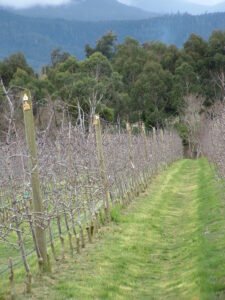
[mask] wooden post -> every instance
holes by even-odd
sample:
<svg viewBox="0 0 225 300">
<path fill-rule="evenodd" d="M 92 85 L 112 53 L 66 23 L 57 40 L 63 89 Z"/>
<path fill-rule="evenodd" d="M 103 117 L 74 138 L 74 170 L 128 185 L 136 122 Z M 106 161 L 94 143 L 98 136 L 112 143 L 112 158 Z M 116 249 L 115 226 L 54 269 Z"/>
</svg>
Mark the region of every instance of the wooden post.
<svg viewBox="0 0 225 300">
<path fill-rule="evenodd" d="M 12 259 L 10 256 L 9 261 L 10 275 L 9 279 L 10 281 L 11 293 L 10 300 L 14 300 L 16 299 L 15 294 L 15 290 L 14 279 L 14 275 L 13 264 Z"/>
<path fill-rule="evenodd" d="M 156 130 L 154 126 L 153 129 L 153 138 L 155 145 L 157 143 L 156 132 Z"/>
<path fill-rule="evenodd" d="M 110 207 L 109 205 L 110 201 L 109 186 L 107 178 L 105 164 L 103 152 L 102 143 L 101 127 L 100 123 L 100 119 L 98 115 L 95 115 L 94 118 L 94 124 L 95 128 L 96 138 L 98 153 L 99 160 L 101 172 L 101 175 L 104 187 L 105 195 L 105 208 L 107 221 L 110 222 Z"/>
<path fill-rule="evenodd" d="M 164 132 L 162 128 L 160 131 L 161 135 L 161 139 L 162 147 L 161 151 L 162 155 L 162 161 L 161 165 L 164 166 L 165 165 L 164 162 L 165 164 L 164 157 L 165 159 L 164 146 Z"/>
<path fill-rule="evenodd" d="M 143 138 L 144 140 L 145 151 L 146 161 L 146 171 L 144 173 L 144 185 L 143 190 L 147 188 L 147 183 L 148 173 L 149 167 L 148 163 L 149 161 L 149 157 L 148 146 L 146 133 L 145 126 L 144 122 L 142 122 L 141 126 Z"/>
<path fill-rule="evenodd" d="M 69 164 L 69 179 L 71 184 L 73 184 L 73 174 L 72 169 L 73 163 L 72 158 L 71 143 L 71 122 L 69 122 L 69 128 L 68 143 L 68 148 Z M 60 156 L 60 160 L 61 162 L 61 158 Z"/>
<path fill-rule="evenodd" d="M 148 162 L 149 158 L 148 152 L 147 139 L 146 134 L 145 125 L 143 122 L 141 127 L 142 131 L 142 134 L 144 139 L 145 151 L 146 158 L 146 162 Z"/>
<path fill-rule="evenodd" d="M 131 131 L 131 127 L 128 121 L 126 124 L 126 128 L 128 136 L 129 142 L 129 153 L 130 161 L 132 169 L 132 189 L 131 187 L 132 193 L 132 197 L 135 193 L 135 196 L 137 196 L 136 188 L 137 188 L 136 184 L 135 175 L 135 170 L 133 154 L 133 147 Z"/>
<path fill-rule="evenodd" d="M 30 157 L 30 166 L 32 186 L 33 199 L 34 211 L 37 216 L 41 217 L 43 210 L 42 201 L 41 197 L 40 184 L 37 160 L 36 136 L 35 131 L 34 120 L 32 106 L 31 95 L 29 90 L 27 90 L 22 92 L 23 110 L 27 145 Z M 41 254 L 43 261 L 43 268 L 45 271 L 49 271 L 49 263 L 47 255 L 46 238 L 46 234 L 44 229 L 37 225 L 36 224 L 35 229 L 37 240 L 37 244 Z"/>
<path fill-rule="evenodd" d="M 129 152 L 130 160 L 132 167 L 134 167 L 133 158 L 133 147 L 132 143 L 131 128 L 129 122 L 126 123 L 126 128 L 129 140 Z"/>
<path fill-rule="evenodd" d="M 155 168 L 157 169 L 154 171 L 157 171 L 159 165 L 159 161 L 158 148 L 158 142 L 156 133 L 156 129 L 157 128 L 153 127 L 153 136 L 154 148 L 156 163 Z"/>
</svg>

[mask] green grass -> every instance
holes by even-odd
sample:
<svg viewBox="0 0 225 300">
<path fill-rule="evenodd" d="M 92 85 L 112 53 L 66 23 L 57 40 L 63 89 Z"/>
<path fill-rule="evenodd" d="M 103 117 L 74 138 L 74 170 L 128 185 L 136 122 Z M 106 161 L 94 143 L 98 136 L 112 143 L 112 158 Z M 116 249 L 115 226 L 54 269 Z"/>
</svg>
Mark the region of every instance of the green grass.
<svg viewBox="0 0 225 300">
<path fill-rule="evenodd" d="M 225 299 L 225 211 L 224 190 L 219 182 L 215 182 L 215 176 L 206 159 L 198 160 L 183 160 L 175 163 L 154 179 L 148 190 L 126 209 L 115 208 L 110 212 L 113 223 L 106 227 L 101 229 L 93 244 L 88 246 L 79 257 L 70 258 L 68 253 L 65 261 L 55 265 L 51 276 L 46 275 L 34 281 L 32 295 L 27 296 L 22 293 L 21 284 L 17 286 L 18 299 L 83 299 L 179 299 L 183 300 L 212 299 Z M 0 281 L 0 291 L 4 288 Z"/>
</svg>

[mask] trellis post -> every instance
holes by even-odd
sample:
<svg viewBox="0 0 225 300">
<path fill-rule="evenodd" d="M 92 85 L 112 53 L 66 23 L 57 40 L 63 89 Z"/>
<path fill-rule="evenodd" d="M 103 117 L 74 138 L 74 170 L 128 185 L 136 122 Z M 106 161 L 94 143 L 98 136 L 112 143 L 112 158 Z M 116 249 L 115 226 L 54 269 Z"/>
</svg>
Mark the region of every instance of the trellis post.
<svg viewBox="0 0 225 300">
<path fill-rule="evenodd" d="M 144 140 L 145 150 L 146 160 L 148 163 L 149 158 L 148 149 L 147 142 L 147 138 L 146 134 L 145 125 L 143 122 L 141 126 L 142 132 L 142 133 Z"/>
<path fill-rule="evenodd" d="M 30 167 L 32 188 L 34 212 L 36 216 L 41 218 L 43 213 L 43 207 L 41 195 L 39 175 L 37 158 L 36 137 L 34 122 L 33 111 L 32 107 L 31 94 L 29 90 L 26 90 L 22 92 L 23 109 L 25 129 L 26 135 L 26 140 L 29 153 L 30 157 Z M 47 252 L 46 239 L 46 235 L 45 230 L 40 224 L 36 224 L 35 229 L 37 240 L 37 244 L 41 254 L 43 261 L 43 268 L 45 271 L 49 271 L 50 267 Z"/>
<path fill-rule="evenodd" d="M 94 118 L 94 122 L 96 137 L 96 141 L 97 145 L 98 155 L 100 167 L 101 177 L 103 182 L 105 195 L 105 209 L 107 221 L 110 222 L 110 202 L 109 185 L 106 173 L 105 163 L 103 151 L 102 142 L 102 138 L 100 121 L 100 117 L 97 115 L 95 115 Z"/>
</svg>

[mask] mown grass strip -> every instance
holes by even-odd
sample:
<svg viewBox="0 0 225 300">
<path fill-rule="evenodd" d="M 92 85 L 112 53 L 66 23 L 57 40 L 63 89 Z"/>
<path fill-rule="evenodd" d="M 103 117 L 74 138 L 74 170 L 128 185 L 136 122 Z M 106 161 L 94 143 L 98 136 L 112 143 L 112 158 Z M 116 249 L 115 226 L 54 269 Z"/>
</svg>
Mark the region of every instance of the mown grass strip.
<svg viewBox="0 0 225 300">
<path fill-rule="evenodd" d="M 147 191 L 127 208 L 123 211 L 118 207 L 112 211 L 111 216 L 114 222 L 107 227 L 101 229 L 99 235 L 95 240 L 94 244 L 88 246 L 82 254 L 72 259 L 68 255 L 65 261 L 58 264 L 53 271 L 52 276 L 44 276 L 33 283 L 33 295 L 26 299 L 147 299 L 225 299 L 225 228 L 223 192 L 217 190 L 222 187 L 216 183 L 214 175 L 206 159 L 198 160 L 183 160 L 175 163 L 155 178 Z M 25 299 L 26 295 L 21 295 L 18 299 Z"/>
</svg>

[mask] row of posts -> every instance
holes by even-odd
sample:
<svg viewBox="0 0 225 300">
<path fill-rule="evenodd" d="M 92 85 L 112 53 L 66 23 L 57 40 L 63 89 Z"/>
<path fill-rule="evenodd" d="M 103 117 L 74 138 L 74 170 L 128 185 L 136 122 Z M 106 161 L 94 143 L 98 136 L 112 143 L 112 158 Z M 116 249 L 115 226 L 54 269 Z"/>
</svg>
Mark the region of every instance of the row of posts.
<svg viewBox="0 0 225 300">
<path fill-rule="evenodd" d="M 40 215 L 43 213 L 43 207 L 41 195 L 40 183 L 37 158 L 36 138 L 32 105 L 31 95 L 29 90 L 25 90 L 22 94 L 23 105 L 24 119 L 26 138 L 27 145 L 30 157 L 30 162 L 31 178 L 33 198 L 33 207 L 35 214 Z M 109 183 L 107 177 L 102 144 L 102 139 L 100 119 L 98 115 L 95 115 L 94 119 L 94 123 L 96 136 L 96 141 L 98 152 L 98 156 L 102 180 L 104 188 L 105 208 L 104 206 L 107 221 L 110 222 L 110 198 Z M 35 229 L 37 244 L 42 259 L 43 269 L 45 271 L 50 271 L 50 265 L 47 252 L 46 237 L 45 230 L 40 226 L 36 225 Z M 128 122 L 126 127 L 129 140 L 129 145 L 130 151 L 129 153 L 132 166 L 134 170 L 133 150 L 131 128 Z M 146 161 L 149 162 L 149 157 L 146 133 L 144 123 L 141 128 L 144 141 L 145 153 Z M 154 142 L 156 142 L 156 132 L 153 128 L 153 134 Z"/>
</svg>

